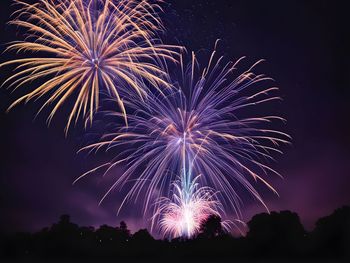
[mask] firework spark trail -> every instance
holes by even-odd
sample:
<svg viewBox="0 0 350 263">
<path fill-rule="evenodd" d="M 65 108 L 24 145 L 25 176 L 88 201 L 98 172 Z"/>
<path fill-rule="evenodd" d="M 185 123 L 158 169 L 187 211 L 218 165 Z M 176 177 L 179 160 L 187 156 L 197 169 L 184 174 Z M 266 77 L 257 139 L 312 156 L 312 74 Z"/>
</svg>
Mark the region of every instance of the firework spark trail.
<svg viewBox="0 0 350 263">
<path fill-rule="evenodd" d="M 270 173 L 279 174 L 267 164 L 273 160 L 273 153 L 282 153 L 279 148 L 281 144 L 289 144 L 290 136 L 273 128 L 274 123 L 285 120 L 278 116 L 271 115 L 251 116 L 251 111 L 261 110 L 263 105 L 281 100 L 276 94 L 278 88 L 265 86 L 271 79 L 263 75 L 254 75 L 253 70 L 257 63 L 242 73 L 236 73 L 236 68 L 240 60 L 235 63 L 223 63 L 223 57 L 217 58 L 215 49 L 206 68 L 201 69 L 193 52 L 190 64 L 186 67 L 181 56 L 180 75 L 173 83 L 177 90 L 168 91 L 165 96 L 149 93 L 146 103 L 136 100 L 130 100 L 127 105 L 135 110 L 134 114 L 129 115 L 129 127 L 118 128 L 110 134 L 106 134 L 100 142 L 88 146 L 83 149 L 92 151 L 104 148 L 108 151 L 117 148 L 119 152 L 113 160 L 79 177 L 77 181 L 90 173 L 107 167 L 106 174 L 115 166 L 124 163 L 127 169 L 116 181 L 100 202 L 115 188 L 122 188 L 131 182 L 131 187 L 120 207 L 130 200 L 144 199 L 144 213 L 152 203 L 160 198 L 170 196 L 170 185 L 175 181 L 174 174 L 186 166 L 181 163 L 186 159 L 187 167 L 191 168 L 190 174 L 201 174 L 199 181 L 200 185 L 215 189 L 222 204 L 236 214 L 237 218 L 241 218 L 240 208 L 242 202 L 238 193 L 243 188 L 268 209 L 253 184 L 259 181 L 275 192 L 274 188 L 263 178 Z M 110 113 L 119 118 L 120 113 Z M 188 175 L 189 185 L 192 181 Z"/>
<path fill-rule="evenodd" d="M 153 220 L 158 221 L 159 219 L 159 227 L 164 236 L 175 237 L 183 236 L 190 237 L 199 232 L 201 225 L 201 223 L 211 215 L 216 215 L 220 216 L 223 209 L 219 201 L 216 197 L 216 193 L 208 187 L 199 187 L 198 180 L 201 176 L 198 176 L 192 180 L 190 185 L 184 185 L 183 178 L 172 184 L 174 190 L 171 198 L 162 197 L 155 204 L 156 208 L 156 212 L 154 213 Z"/>
<path fill-rule="evenodd" d="M 172 198 L 161 197 L 155 203 L 155 208 L 153 214 L 152 230 L 153 229 L 154 221 L 159 221 L 160 227 L 160 232 L 165 236 L 175 238 L 180 236 L 190 238 L 192 237 L 200 231 L 201 224 L 211 215 L 216 215 L 221 217 L 221 213 L 223 210 L 221 203 L 216 197 L 216 193 L 208 187 L 199 187 L 197 182 L 200 176 L 193 178 L 192 175 L 192 171 L 193 161 L 186 151 L 187 138 L 187 131 L 184 131 L 181 139 L 177 142 L 181 144 L 181 175 L 179 180 L 172 184 L 174 189 L 173 191 Z"/>
<path fill-rule="evenodd" d="M 157 65 L 158 60 L 176 61 L 179 47 L 162 45 L 158 38 L 157 32 L 164 30 L 157 12 L 162 10 L 157 0 L 122 0 L 118 1 L 108 0 L 78 0 L 72 1 L 40 0 L 38 4 L 30 4 L 20 1 L 14 1 L 22 7 L 14 14 L 15 18 L 9 23 L 25 30 L 27 35 L 24 41 L 15 42 L 10 45 L 7 50 L 14 50 L 18 52 L 31 52 L 40 54 L 31 57 L 16 59 L 2 63 L 0 67 L 11 65 L 17 65 L 16 72 L 2 84 L 16 89 L 32 83 L 39 83 L 36 88 L 18 99 L 11 105 L 10 109 L 20 103 L 40 98 L 45 95 L 49 96 L 43 105 L 39 112 L 45 107 L 54 104 L 48 123 L 69 97 L 76 97 L 67 122 L 66 132 L 75 117 L 75 123 L 81 115 L 85 121 L 85 125 L 92 120 L 94 113 L 98 110 L 101 89 L 117 100 L 119 109 L 126 123 L 127 119 L 124 100 L 130 92 L 136 92 L 142 100 L 148 91 L 143 81 L 159 89 L 170 86 L 164 79 L 166 72 Z"/>
<path fill-rule="evenodd" d="M 200 232 L 201 225 L 209 216 L 214 215 L 219 216 L 221 219 L 224 212 L 222 204 L 217 197 L 217 193 L 212 189 L 208 187 L 199 187 L 198 181 L 201 175 L 193 178 L 192 173 L 192 169 L 195 159 L 189 154 L 187 154 L 187 131 L 184 131 L 181 140 L 177 142 L 181 144 L 181 175 L 179 180 L 172 184 L 174 190 L 171 198 L 163 197 L 159 198 L 155 203 L 152 219 L 152 230 L 155 222 L 159 222 L 159 229 L 163 236 L 172 238 L 181 237 L 191 238 Z M 232 221 L 223 221 L 222 225 L 227 232 L 232 224 L 237 225 Z"/>
</svg>

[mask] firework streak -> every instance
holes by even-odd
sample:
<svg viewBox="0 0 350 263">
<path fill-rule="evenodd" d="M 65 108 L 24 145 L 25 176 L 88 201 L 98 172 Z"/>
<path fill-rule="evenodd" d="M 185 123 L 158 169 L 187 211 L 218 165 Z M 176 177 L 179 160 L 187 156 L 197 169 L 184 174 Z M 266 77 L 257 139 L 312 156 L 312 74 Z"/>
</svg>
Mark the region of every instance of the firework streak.
<svg viewBox="0 0 350 263">
<path fill-rule="evenodd" d="M 272 127 L 284 118 L 269 114 L 251 117 L 252 112 L 262 112 L 263 105 L 270 105 L 281 100 L 276 94 L 278 87 L 266 87 L 267 83 L 272 83 L 271 79 L 263 75 L 255 75 L 252 70 L 259 62 L 244 72 L 238 73 L 237 66 L 241 59 L 234 63 L 223 63 L 223 57 L 217 57 L 215 50 L 211 55 L 207 65 L 203 70 L 200 66 L 193 52 L 190 63 L 186 66 L 181 55 L 178 74 L 170 74 L 173 88 L 162 93 L 150 92 L 144 102 L 130 98 L 127 103 L 128 107 L 134 109 L 134 113 L 128 117 L 129 127 L 116 128 L 113 132 L 104 136 L 101 141 L 83 148 L 93 151 L 104 147 L 107 151 L 118 148 L 118 153 L 113 160 L 96 168 L 81 176 L 77 180 L 100 169 L 106 169 L 106 173 L 115 166 L 124 163 L 127 168 L 106 194 L 101 201 L 115 188 L 131 186 L 120 207 L 129 201 L 143 198 L 145 211 L 154 204 L 154 219 L 158 218 L 160 227 L 165 233 L 173 236 L 184 235 L 191 236 L 196 232 L 201 221 L 209 214 L 220 214 L 225 206 L 235 214 L 237 219 L 241 218 L 240 210 L 242 203 L 238 191 L 245 190 L 266 207 L 254 184 L 261 182 L 275 193 L 274 189 L 264 178 L 270 173 L 279 174 L 268 165 L 274 153 L 282 153 L 279 146 L 290 142 L 290 136 Z M 120 118 L 121 114 L 112 112 L 111 115 Z"/>
<path fill-rule="evenodd" d="M 98 110 L 100 97 L 102 91 L 115 98 L 127 124 L 127 118 L 124 101 L 128 99 L 128 92 L 136 92 L 142 100 L 148 92 L 144 82 L 158 89 L 170 86 L 164 79 L 165 73 L 156 63 L 159 59 L 163 60 L 176 61 L 178 47 L 162 45 L 158 39 L 157 32 L 163 30 L 161 22 L 157 14 L 161 9 L 157 1 L 147 0 L 140 1 L 128 0 L 115 1 L 111 0 L 40 0 L 37 4 L 29 4 L 19 1 L 15 1 L 21 8 L 14 13 L 15 18 L 9 23 L 25 30 L 26 40 L 12 43 L 7 50 L 36 53 L 35 56 L 17 59 L 0 64 L 0 67 L 8 65 L 16 65 L 17 72 L 7 79 L 3 85 L 10 83 L 9 87 L 19 88 L 33 82 L 38 86 L 14 102 L 10 107 L 11 108 L 22 102 L 45 97 L 45 102 L 40 110 L 49 105 L 54 105 L 48 119 L 49 123 L 56 112 L 69 97 L 75 97 L 74 105 L 68 117 L 66 129 L 67 131 L 73 120 L 77 121 L 79 116 L 83 117 L 85 124 L 92 121 L 94 113 Z"/>
</svg>

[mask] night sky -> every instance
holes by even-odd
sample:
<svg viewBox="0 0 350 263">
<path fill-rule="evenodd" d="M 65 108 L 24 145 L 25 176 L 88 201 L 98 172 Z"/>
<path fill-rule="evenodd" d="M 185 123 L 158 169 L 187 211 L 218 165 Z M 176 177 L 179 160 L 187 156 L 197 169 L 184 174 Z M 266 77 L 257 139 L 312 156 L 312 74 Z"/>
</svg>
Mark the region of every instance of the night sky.
<svg viewBox="0 0 350 263">
<path fill-rule="evenodd" d="M 291 210 L 297 212 L 306 227 L 311 230 L 316 219 L 345 204 L 350 205 L 350 126 L 349 122 L 350 104 L 350 36 L 348 8 L 344 1 L 306 1 L 194 0 L 168 0 L 163 17 L 167 31 L 164 37 L 167 43 L 179 43 L 194 51 L 211 50 L 216 39 L 221 39 L 219 51 L 233 61 L 247 55 L 246 64 L 251 64 L 262 58 L 266 60 L 258 69 L 275 79 L 284 102 L 275 110 L 289 121 L 284 128 L 293 138 L 292 146 L 284 148 L 285 155 L 277 157 L 278 163 L 272 165 L 285 177 L 281 179 L 276 176 L 270 178 L 270 182 L 278 190 L 280 198 L 260 187 L 267 204 L 271 210 Z M 66 138 L 63 132 L 67 111 L 60 111 L 50 127 L 46 126 L 47 111 L 33 119 L 41 103 L 32 103 L 17 107 L 6 115 L 6 109 L 21 92 L 12 93 L 5 89 L 0 89 L 0 154 L 1 158 L 0 173 L 0 231 L 37 230 L 56 221 L 61 214 L 69 213 L 74 221 L 82 225 L 117 224 L 124 219 L 132 230 L 148 226 L 148 221 L 142 215 L 137 205 L 128 205 L 118 217 L 117 210 L 122 195 L 115 190 L 102 205 L 98 206 L 99 200 L 120 172 L 121 167 L 105 178 L 98 175 L 91 176 L 72 186 L 73 180 L 108 157 L 102 154 L 93 157 L 76 152 L 87 143 L 89 131 L 85 132 L 79 125 Z M 5 49 L 5 42 L 21 39 L 15 27 L 5 25 L 14 9 L 10 0 L 2 0 L 0 4 L 0 28 L 1 50 Z M 255 213 L 264 212 L 264 208 L 251 200 L 246 200 L 243 212 L 245 220 L 249 220 Z M 8 69 L 0 69 L 1 82 L 12 73 Z M 1 54 L 1 62 L 14 57 L 9 54 Z"/>
</svg>

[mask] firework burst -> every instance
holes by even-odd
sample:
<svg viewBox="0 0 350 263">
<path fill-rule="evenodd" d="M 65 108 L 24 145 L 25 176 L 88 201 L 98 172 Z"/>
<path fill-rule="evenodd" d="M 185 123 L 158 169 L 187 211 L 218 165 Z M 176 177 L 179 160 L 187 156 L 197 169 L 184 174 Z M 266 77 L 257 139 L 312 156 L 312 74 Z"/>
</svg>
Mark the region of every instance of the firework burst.
<svg viewBox="0 0 350 263">
<path fill-rule="evenodd" d="M 173 238 L 182 236 L 188 238 L 192 237 L 200 231 L 202 223 L 210 216 L 213 215 L 221 216 L 224 211 L 220 202 L 217 198 L 217 193 L 212 189 L 208 187 L 200 187 L 197 181 L 199 180 L 200 176 L 197 176 L 191 181 L 189 185 L 181 179 L 177 180 L 172 184 L 173 188 L 173 193 L 171 198 L 163 197 L 156 201 L 155 205 L 156 209 L 152 220 L 159 223 L 160 232 L 166 237 L 171 237 Z M 229 229 L 231 222 L 225 220 L 222 224 L 225 230 Z"/>
<path fill-rule="evenodd" d="M 14 102 L 10 107 L 44 96 L 48 97 L 41 109 L 52 104 L 54 105 L 47 122 L 50 122 L 55 113 L 69 97 L 76 97 L 74 104 L 68 119 L 66 129 L 81 116 L 87 121 L 92 121 L 93 115 L 98 109 L 101 89 L 116 100 L 120 111 L 123 115 L 124 121 L 127 121 L 124 99 L 129 92 L 136 92 L 142 99 L 147 92 L 145 82 L 159 89 L 170 85 L 163 78 L 166 74 L 156 63 L 158 59 L 175 61 L 178 47 L 162 45 L 158 40 L 157 33 L 163 28 L 157 12 L 161 9 L 157 1 L 147 0 L 138 1 L 130 0 L 78 0 L 72 1 L 40 0 L 38 4 L 30 4 L 20 1 L 14 1 L 22 7 L 15 14 L 15 19 L 9 23 L 26 30 L 27 36 L 24 41 L 12 43 L 7 49 L 19 52 L 28 52 L 41 54 L 36 56 L 17 59 L 0 64 L 0 67 L 8 65 L 16 65 L 17 72 L 7 79 L 3 85 L 11 83 L 8 87 L 23 87 L 31 82 L 38 83 L 36 88 Z"/>
<path fill-rule="evenodd" d="M 197 209 L 196 216 L 201 218 L 209 212 L 217 213 L 216 205 L 217 200 L 241 218 L 240 209 L 242 202 L 239 194 L 243 188 L 266 207 L 255 185 L 259 181 L 275 192 L 274 188 L 264 178 L 270 173 L 279 174 L 267 164 L 273 159 L 273 153 L 282 153 L 278 146 L 289 142 L 290 136 L 273 128 L 276 122 L 285 120 L 278 116 L 262 113 L 263 105 L 280 101 L 280 97 L 276 95 L 277 87 L 266 87 L 266 83 L 270 83 L 272 79 L 262 75 L 253 74 L 253 70 L 257 63 L 244 72 L 238 73 L 236 68 L 240 60 L 235 63 L 223 63 L 223 57 L 217 58 L 215 50 L 210 57 L 209 62 L 205 68 L 201 69 L 194 53 L 190 63 L 186 67 L 181 56 L 180 73 L 172 77 L 175 88 L 163 95 L 149 93 L 145 103 L 134 99 L 127 104 L 136 111 L 129 118 L 129 127 L 118 128 L 110 134 L 106 134 L 101 141 L 83 148 L 93 151 L 104 148 L 108 151 L 118 147 L 118 153 L 113 160 L 81 176 L 77 180 L 99 169 L 107 169 L 106 173 L 115 166 L 125 162 L 126 170 L 116 181 L 101 201 L 116 187 L 131 186 L 121 207 L 128 201 L 142 198 L 145 212 L 154 201 L 171 195 L 170 185 L 175 181 L 174 171 L 182 173 L 181 186 L 175 187 L 176 191 L 175 200 L 162 202 L 161 209 L 155 209 L 157 215 L 161 211 L 167 215 L 160 220 L 165 232 L 181 233 L 182 216 L 186 221 L 186 213 Z M 210 201 L 213 196 L 210 192 L 183 187 L 184 181 L 187 186 L 199 184 L 216 190 L 215 201 Z M 189 233 L 198 227 L 199 220 L 190 220 L 195 221 Z M 201 174 L 194 182 L 192 174 Z M 261 112 L 259 116 L 251 116 L 253 112 Z M 118 118 L 122 115 L 116 113 L 110 113 Z"/>
</svg>

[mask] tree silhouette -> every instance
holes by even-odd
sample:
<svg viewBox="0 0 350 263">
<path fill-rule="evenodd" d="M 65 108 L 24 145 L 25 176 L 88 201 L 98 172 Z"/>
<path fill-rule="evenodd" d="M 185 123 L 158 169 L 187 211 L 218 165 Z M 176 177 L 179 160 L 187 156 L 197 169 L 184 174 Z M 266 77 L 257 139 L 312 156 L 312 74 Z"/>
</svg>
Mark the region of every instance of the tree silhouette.
<svg viewBox="0 0 350 263">
<path fill-rule="evenodd" d="M 213 238 L 223 234 L 223 231 L 221 221 L 221 217 L 217 215 L 210 215 L 207 219 L 202 222 L 200 228 L 200 236 L 207 238 Z"/>
<path fill-rule="evenodd" d="M 78 225 L 71 222 L 69 215 L 62 215 L 60 218 L 58 223 L 52 225 L 50 229 L 45 233 L 44 231 L 45 238 L 48 242 L 45 244 L 45 248 L 48 254 L 53 255 L 58 258 L 72 257 L 76 252 L 75 248 L 79 240 L 79 229 Z"/>
<path fill-rule="evenodd" d="M 284 211 L 280 212 L 273 212 L 269 214 L 265 213 L 254 216 L 250 222 L 248 222 L 249 232 L 247 233 L 247 237 L 251 244 L 256 250 L 256 254 L 259 255 L 269 254 L 278 256 L 282 254 L 286 254 L 288 255 L 301 253 L 302 248 L 305 240 L 305 231 L 301 223 L 298 215 L 289 211 Z"/>
<path fill-rule="evenodd" d="M 202 260 L 219 260 L 227 258 L 234 259 L 269 259 L 278 257 L 282 259 L 302 259 L 307 260 L 324 258 L 333 259 L 342 259 L 349 258 L 350 245 L 350 207 L 344 207 L 337 210 L 331 215 L 318 220 L 314 231 L 306 233 L 300 222 L 298 215 L 289 211 L 274 212 L 270 214 L 264 213 L 254 216 L 248 224 L 249 230 L 245 237 L 236 238 L 223 231 L 220 217 L 212 215 L 202 222 L 199 235 L 193 239 L 155 240 L 147 229 L 142 229 L 131 235 L 126 223 L 122 221 L 117 227 L 102 225 L 96 230 L 92 227 L 81 227 L 71 222 L 70 217 L 66 215 L 61 216 L 58 222 L 34 234 L 26 233 L 21 233 L 0 238 L 0 259 L 6 258 L 12 260 L 62 260 L 66 259 L 79 260 L 91 260 L 112 259 L 129 260 L 140 259 L 159 260 L 170 259 L 178 260 L 194 258 Z"/>
<path fill-rule="evenodd" d="M 111 227 L 106 225 L 102 225 L 99 229 L 97 229 L 95 233 L 96 241 L 101 244 L 106 242 L 110 243 L 114 241 L 118 235 L 118 228 Z"/>
<path fill-rule="evenodd" d="M 338 255 L 340 258 L 345 256 L 350 257 L 350 206 L 345 206 L 336 210 L 330 215 L 319 219 L 316 223 L 316 227 L 312 234 L 312 238 L 315 250 L 323 256 L 331 257 L 334 255 Z"/>
<path fill-rule="evenodd" d="M 155 240 L 152 236 L 148 231 L 147 229 L 142 229 L 138 231 L 132 236 L 132 241 L 136 243 L 141 243 L 146 244 Z"/>
<path fill-rule="evenodd" d="M 121 242 L 127 242 L 130 238 L 131 236 L 130 231 L 127 226 L 127 224 L 123 221 L 121 221 L 120 224 L 119 228 L 119 232 L 118 235 Z"/>
</svg>

